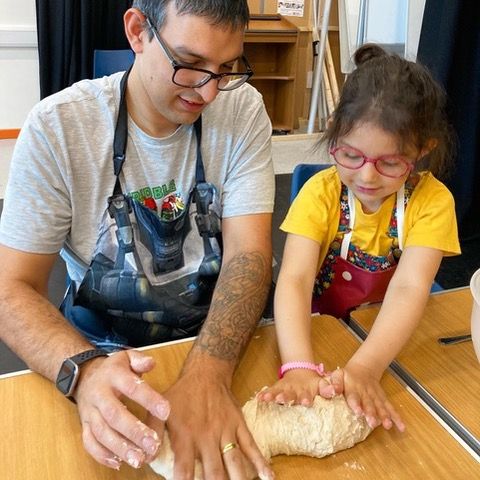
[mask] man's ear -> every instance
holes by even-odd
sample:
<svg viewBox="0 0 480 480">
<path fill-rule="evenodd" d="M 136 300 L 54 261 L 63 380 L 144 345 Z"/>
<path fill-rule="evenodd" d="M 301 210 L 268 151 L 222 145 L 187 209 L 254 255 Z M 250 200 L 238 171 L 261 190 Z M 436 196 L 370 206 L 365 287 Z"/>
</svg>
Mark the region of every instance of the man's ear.
<svg viewBox="0 0 480 480">
<path fill-rule="evenodd" d="M 135 8 L 129 8 L 124 15 L 124 27 L 126 36 L 130 44 L 131 48 L 135 53 L 135 54 L 143 52 L 143 45 L 145 41 L 148 41 L 148 35 L 144 28 L 145 17 L 141 11 Z"/>
</svg>

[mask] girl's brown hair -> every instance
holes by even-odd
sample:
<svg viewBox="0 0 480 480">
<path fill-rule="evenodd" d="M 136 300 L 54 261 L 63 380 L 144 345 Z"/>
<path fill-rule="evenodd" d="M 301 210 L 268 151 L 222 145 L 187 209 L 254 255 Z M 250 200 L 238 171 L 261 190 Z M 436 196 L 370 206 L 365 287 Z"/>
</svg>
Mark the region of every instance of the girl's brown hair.
<svg viewBox="0 0 480 480">
<path fill-rule="evenodd" d="M 327 142 L 329 146 L 334 146 L 339 138 L 347 134 L 360 122 L 369 122 L 398 137 L 401 151 L 408 145 L 413 146 L 420 152 L 424 148 L 435 147 L 420 161 L 422 168 L 428 168 L 434 175 L 441 177 L 449 173 L 453 154 L 453 134 L 446 115 L 446 96 L 442 88 L 438 85 L 425 67 L 417 63 L 406 60 L 397 55 L 388 53 L 376 44 L 365 44 L 356 51 L 354 60 L 357 67 L 347 78 L 342 90 L 339 102 L 321 142 Z"/>
</svg>

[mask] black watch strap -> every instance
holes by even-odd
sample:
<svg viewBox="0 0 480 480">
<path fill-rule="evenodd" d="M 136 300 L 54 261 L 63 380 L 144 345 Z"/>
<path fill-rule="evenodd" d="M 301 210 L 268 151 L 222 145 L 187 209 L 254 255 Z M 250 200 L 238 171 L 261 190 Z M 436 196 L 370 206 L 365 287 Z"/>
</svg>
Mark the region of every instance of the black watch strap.
<svg viewBox="0 0 480 480">
<path fill-rule="evenodd" d="M 78 365 L 80 365 L 94 358 L 101 356 L 108 356 L 108 352 L 106 350 L 100 349 L 92 349 L 80 353 L 75 355 L 71 357 L 69 357 L 69 359 Z"/>
<path fill-rule="evenodd" d="M 72 396 L 80 374 L 80 366 L 88 361 L 101 356 L 108 356 L 108 352 L 102 349 L 91 349 L 75 355 L 64 360 L 61 367 L 56 380 L 56 386 L 64 395 L 75 403 L 75 401 Z"/>
</svg>

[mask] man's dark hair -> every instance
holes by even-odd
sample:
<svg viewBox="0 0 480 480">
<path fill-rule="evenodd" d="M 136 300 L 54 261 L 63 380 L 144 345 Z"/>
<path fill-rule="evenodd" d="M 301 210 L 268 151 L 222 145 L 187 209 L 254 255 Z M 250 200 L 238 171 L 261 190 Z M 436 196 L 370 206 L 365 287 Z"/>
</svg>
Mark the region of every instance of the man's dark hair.
<svg viewBox="0 0 480 480">
<path fill-rule="evenodd" d="M 157 29 L 160 31 L 166 20 L 167 10 L 168 5 L 173 2 L 178 15 L 194 15 L 207 18 L 212 25 L 229 27 L 233 30 L 243 29 L 247 26 L 249 18 L 249 12 L 247 0 L 134 0 L 132 6 L 138 9 L 146 15 Z"/>
</svg>

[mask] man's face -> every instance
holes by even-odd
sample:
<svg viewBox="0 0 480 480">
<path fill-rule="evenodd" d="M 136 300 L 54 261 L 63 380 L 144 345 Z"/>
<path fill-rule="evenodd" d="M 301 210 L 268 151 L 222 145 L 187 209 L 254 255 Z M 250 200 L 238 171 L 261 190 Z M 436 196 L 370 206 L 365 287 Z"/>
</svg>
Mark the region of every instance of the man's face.
<svg viewBox="0 0 480 480">
<path fill-rule="evenodd" d="M 145 105 L 140 106 L 143 117 L 147 116 L 151 120 L 176 128 L 180 124 L 191 124 L 197 119 L 206 106 L 214 100 L 218 94 L 217 81 L 213 80 L 198 88 L 181 87 L 172 83 L 173 67 L 159 44 L 154 38 L 149 42 L 148 37 L 149 32 L 145 31 L 143 35 L 143 53 L 137 56 L 138 73 L 143 91 L 139 98 L 143 98 Z M 232 63 L 242 54 L 244 30 L 232 30 L 228 27 L 211 25 L 208 18 L 189 15 L 176 15 L 174 2 L 170 2 L 166 21 L 159 33 L 164 42 L 177 62 L 187 66 L 209 70 L 215 73 L 224 72 L 226 66 L 231 67 Z"/>
</svg>

